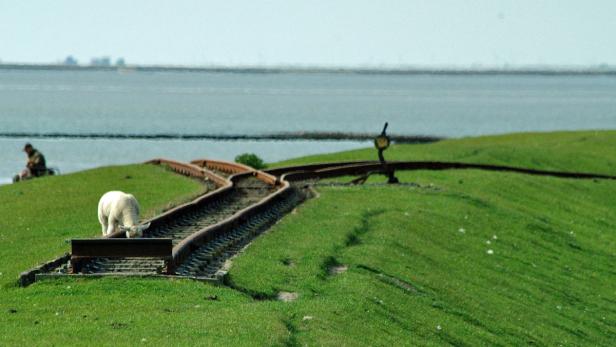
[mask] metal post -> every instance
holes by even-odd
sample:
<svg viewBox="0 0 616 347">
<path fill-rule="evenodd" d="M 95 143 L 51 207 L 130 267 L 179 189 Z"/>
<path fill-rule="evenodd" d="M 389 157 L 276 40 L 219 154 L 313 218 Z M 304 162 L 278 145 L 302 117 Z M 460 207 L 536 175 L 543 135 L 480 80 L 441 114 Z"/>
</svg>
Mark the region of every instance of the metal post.
<svg viewBox="0 0 616 347">
<path fill-rule="evenodd" d="M 386 130 L 389 124 L 386 122 L 382 131 L 380 135 L 375 138 L 374 142 L 378 152 L 379 161 L 380 161 L 384 172 L 388 177 L 388 184 L 395 184 L 400 182 L 395 176 L 394 170 L 389 168 L 384 158 L 383 151 L 389 147 L 390 142 L 390 138 L 386 134 Z"/>
</svg>

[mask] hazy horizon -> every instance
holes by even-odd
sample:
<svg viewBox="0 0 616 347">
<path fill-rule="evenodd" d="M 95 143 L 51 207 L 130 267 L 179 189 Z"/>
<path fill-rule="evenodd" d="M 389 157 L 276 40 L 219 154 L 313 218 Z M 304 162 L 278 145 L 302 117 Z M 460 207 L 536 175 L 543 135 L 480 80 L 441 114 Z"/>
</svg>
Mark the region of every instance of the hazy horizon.
<svg viewBox="0 0 616 347">
<path fill-rule="evenodd" d="M 416 64 L 412 65 L 408 64 L 399 65 L 383 64 L 379 64 L 371 65 L 367 64 L 357 65 L 328 65 L 288 64 L 284 63 L 278 64 L 239 64 L 235 65 L 223 64 L 191 65 L 175 64 L 171 63 L 165 64 L 139 64 L 127 62 L 125 66 L 130 67 L 192 68 L 215 69 L 295 69 L 299 70 L 303 69 L 344 70 L 360 70 L 364 69 L 369 70 L 418 70 L 437 71 L 441 70 L 445 71 L 450 70 L 454 71 L 493 70 L 565 70 L 588 69 L 595 70 L 606 69 L 610 70 L 616 68 L 616 64 L 611 64 L 603 63 L 590 65 L 586 64 L 529 64 L 513 65 L 509 64 L 497 65 L 480 64 L 462 65 L 451 64 L 447 65 Z M 64 66 L 64 61 L 35 62 L 23 61 L 4 61 L 0 60 L 0 65 L 47 66 Z M 80 62 L 74 66 L 83 67 L 96 67 L 89 62 Z M 114 60 L 109 67 L 117 67 Z"/>
<path fill-rule="evenodd" d="M 307 1 L 291 2 L 279 0 L 255 3 L 247 0 L 220 2 L 185 0 L 171 3 L 162 1 L 130 2 L 111 0 L 101 3 L 84 3 L 74 0 L 60 0 L 52 2 L 25 2 L 0 0 L 0 62 L 41 64 L 60 63 L 69 55 L 75 57 L 80 65 L 89 65 L 92 58 L 110 57 L 113 64 L 120 56 L 130 65 L 207 66 L 343 67 L 425 68 L 530 67 L 592 67 L 616 65 L 616 47 L 611 43 L 610 32 L 616 32 L 615 2 L 601 0 L 590 3 L 549 1 L 498 1 L 480 0 L 464 2 L 450 0 L 422 1 Z"/>
</svg>

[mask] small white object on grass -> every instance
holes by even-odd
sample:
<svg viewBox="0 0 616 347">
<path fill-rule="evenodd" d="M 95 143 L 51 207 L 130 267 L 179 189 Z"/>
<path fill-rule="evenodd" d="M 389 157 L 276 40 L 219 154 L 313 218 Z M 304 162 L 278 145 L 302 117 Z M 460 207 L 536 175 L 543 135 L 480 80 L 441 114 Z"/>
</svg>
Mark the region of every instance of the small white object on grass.
<svg viewBox="0 0 616 347">
<path fill-rule="evenodd" d="M 488 249 L 486 253 L 490 255 L 494 254 L 494 251 L 492 249 Z"/>
<path fill-rule="evenodd" d="M 296 300 L 299 296 L 299 294 L 294 292 L 286 292 L 282 291 L 278 293 L 277 299 L 284 302 L 290 302 Z"/>
<path fill-rule="evenodd" d="M 464 228 L 460 228 L 457 230 L 461 233 L 465 233 L 465 229 Z"/>
</svg>

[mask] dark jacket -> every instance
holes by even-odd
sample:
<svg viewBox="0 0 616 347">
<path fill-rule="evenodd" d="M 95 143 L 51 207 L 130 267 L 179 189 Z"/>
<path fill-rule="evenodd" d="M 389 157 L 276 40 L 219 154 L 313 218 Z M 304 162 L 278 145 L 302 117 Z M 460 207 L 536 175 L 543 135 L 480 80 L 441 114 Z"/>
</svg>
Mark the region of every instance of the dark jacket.
<svg viewBox="0 0 616 347">
<path fill-rule="evenodd" d="M 39 176 L 43 175 L 47 173 L 45 158 L 42 153 L 35 149 L 31 153 L 28 157 L 28 161 L 27 166 L 30 170 L 33 176 Z"/>
</svg>

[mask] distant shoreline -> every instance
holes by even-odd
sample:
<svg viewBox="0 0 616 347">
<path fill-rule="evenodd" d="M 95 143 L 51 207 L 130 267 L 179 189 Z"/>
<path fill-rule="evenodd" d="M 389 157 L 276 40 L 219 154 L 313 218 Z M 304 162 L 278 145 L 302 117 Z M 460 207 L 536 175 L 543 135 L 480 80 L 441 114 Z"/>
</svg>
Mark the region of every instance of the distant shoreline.
<svg viewBox="0 0 616 347">
<path fill-rule="evenodd" d="M 98 66 L 47 64 L 11 64 L 5 63 L 0 65 L 0 70 L 62 71 L 106 71 L 129 72 L 176 72 L 199 73 L 230 73 L 271 74 L 300 73 L 308 74 L 317 73 L 342 74 L 391 75 L 523 75 L 556 76 L 576 76 L 597 75 L 616 76 L 616 67 L 560 68 L 549 68 L 543 67 L 531 68 L 527 67 L 513 68 L 471 68 L 467 69 L 455 68 L 362 68 L 308 67 L 261 67 L 257 66 L 237 67 L 218 66 L 200 67 L 152 65 Z"/>
<path fill-rule="evenodd" d="M 123 134 L 101 133 L 62 133 L 60 132 L 48 133 L 4 132 L 0 134 L 0 138 L 41 139 L 91 139 L 96 140 L 101 139 L 124 140 L 208 140 L 231 141 L 299 141 L 303 140 L 308 141 L 371 141 L 379 134 L 357 133 L 329 132 L 292 132 L 252 135 L 228 134 L 175 134 L 171 133 L 145 134 Z M 435 142 L 443 139 L 442 137 L 418 135 L 399 135 L 393 134 L 389 136 L 393 142 L 400 143 L 424 143 Z"/>
</svg>

